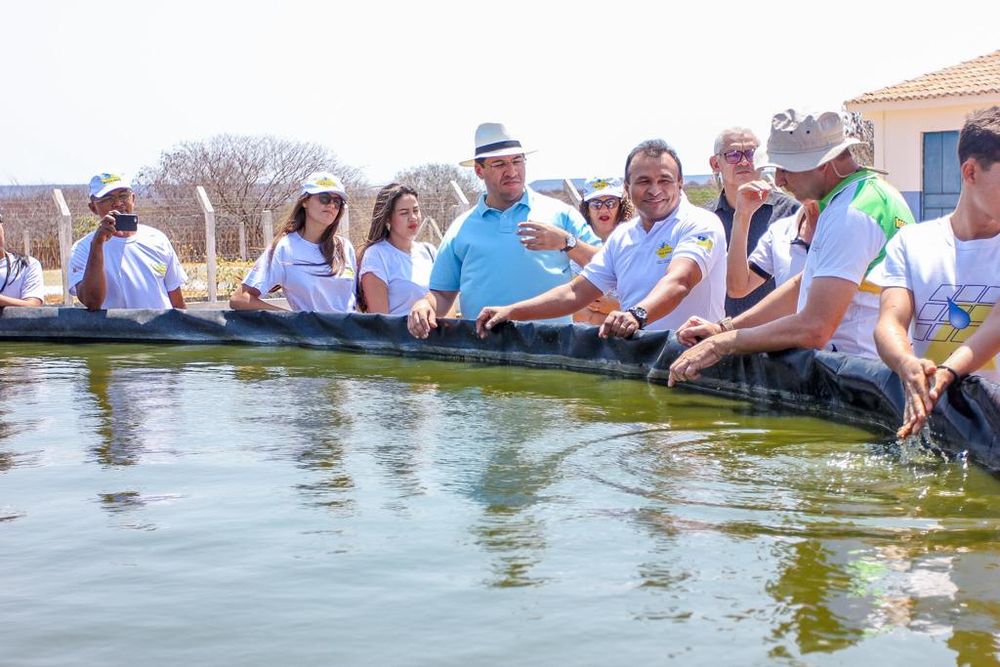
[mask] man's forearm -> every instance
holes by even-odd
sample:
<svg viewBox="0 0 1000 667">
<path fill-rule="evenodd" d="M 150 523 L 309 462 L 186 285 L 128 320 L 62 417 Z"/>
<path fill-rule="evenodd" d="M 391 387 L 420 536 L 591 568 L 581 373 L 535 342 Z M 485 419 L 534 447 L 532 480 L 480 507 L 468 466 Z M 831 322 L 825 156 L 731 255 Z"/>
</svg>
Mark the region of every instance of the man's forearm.
<svg viewBox="0 0 1000 667">
<path fill-rule="evenodd" d="M 751 290 L 749 285 L 751 278 L 749 267 L 747 261 L 748 253 L 747 249 L 750 220 L 738 211 L 733 220 L 732 229 L 727 254 L 727 292 L 730 296 L 738 297 L 744 296 Z"/>
<path fill-rule="evenodd" d="M 733 319 L 733 327 L 741 329 L 759 326 L 793 314 L 797 311 L 801 273 L 780 286 L 751 308 Z"/>
<path fill-rule="evenodd" d="M 95 241 L 91 244 L 83 278 L 77 286 L 77 296 L 83 305 L 91 310 L 99 310 L 106 299 L 106 279 L 104 269 L 104 260 L 103 245 Z"/>
<path fill-rule="evenodd" d="M 578 240 L 576 246 L 567 252 L 567 257 L 581 267 L 587 265 L 598 251 L 599 247 Z"/>
<path fill-rule="evenodd" d="M 600 290 L 583 277 L 577 277 L 567 284 L 556 287 L 540 295 L 513 305 L 509 315 L 510 319 L 520 321 L 542 319 L 549 319 L 569 315 L 579 310 L 601 295 Z"/>
<path fill-rule="evenodd" d="M 823 328 L 810 321 L 800 313 L 795 313 L 761 325 L 722 333 L 711 339 L 714 340 L 718 337 L 722 343 L 720 351 L 724 354 L 739 355 L 799 348 L 804 349 L 821 349 L 829 339 Z"/>
</svg>

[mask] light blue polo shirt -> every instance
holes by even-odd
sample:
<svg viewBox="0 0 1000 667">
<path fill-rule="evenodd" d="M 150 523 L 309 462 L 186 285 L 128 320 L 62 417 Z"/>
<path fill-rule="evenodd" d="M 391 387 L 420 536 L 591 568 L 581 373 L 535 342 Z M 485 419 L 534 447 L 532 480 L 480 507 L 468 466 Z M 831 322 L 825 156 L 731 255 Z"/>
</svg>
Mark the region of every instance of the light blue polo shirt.
<svg viewBox="0 0 1000 667">
<path fill-rule="evenodd" d="M 591 245 L 600 245 L 601 241 L 578 212 L 562 202 L 526 189 L 521 199 L 505 211 L 489 208 L 483 194 L 474 208 L 458 217 L 444 234 L 430 278 L 430 289 L 444 291 L 459 291 L 460 307 L 463 319 L 475 319 L 483 307 L 508 305 L 538 295 L 573 278 L 567 253 L 560 251 L 534 251 L 524 248 L 516 232 L 518 223 L 528 221 L 547 223 L 562 229 Z M 570 323 L 570 316 L 547 321 Z"/>
</svg>

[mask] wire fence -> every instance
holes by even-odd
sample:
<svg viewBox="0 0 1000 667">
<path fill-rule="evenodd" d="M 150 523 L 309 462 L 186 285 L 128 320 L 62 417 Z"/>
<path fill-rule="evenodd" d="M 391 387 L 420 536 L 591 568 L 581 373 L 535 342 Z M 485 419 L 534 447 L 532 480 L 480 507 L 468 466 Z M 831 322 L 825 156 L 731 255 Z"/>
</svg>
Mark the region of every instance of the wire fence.
<svg viewBox="0 0 1000 667">
<path fill-rule="evenodd" d="M 61 269 L 59 238 L 59 213 L 51 187 L 26 187 L 6 194 L 0 200 L 7 248 L 34 256 L 46 270 Z M 206 232 L 205 215 L 193 191 L 189 195 L 149 200 L 137 194 L 135 209 L 140 221 L 165 233 L 184 264 L 206 264 Z M 266 213 L 248 201 L 238 201 L 224 206 L 214 203 L 216 258 L 223 262 L 249 263 L 256 259 L 268 246 L 273 237 L 267 232 Z M 465 207 L 453 196 L 422 196 L 419 201 L 426 221 L 417 238 L 436 245 L 449 224 Z M 370 228 L 372 211 L 379 187 L 372 187 L 349 192 L 346 225 L 342 220 L 340 232 L 358 249 L 363 243 Z M 97 227 L 98 219 L 90 210 L 86 186 L 62 186 L 61 190 L 71 215 L 73 243 Z M 274 234 L 281 229 L 295 201 L 291 200 L 270 212 L 270 228 Z M 219 295 L 229 294 L 235 286 L 232 276 L 218 276 L 217 281 Z"/>
</svg>

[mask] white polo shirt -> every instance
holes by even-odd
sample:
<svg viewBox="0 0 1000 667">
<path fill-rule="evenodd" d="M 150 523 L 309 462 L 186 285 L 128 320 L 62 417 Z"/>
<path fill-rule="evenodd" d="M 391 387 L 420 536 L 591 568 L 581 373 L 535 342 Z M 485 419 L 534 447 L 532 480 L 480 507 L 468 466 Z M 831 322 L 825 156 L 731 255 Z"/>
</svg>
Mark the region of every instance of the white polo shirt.
<svg viewBox="0 0 1000 667">
<path fill-rule="evenodd" d="M 692 316 L 698 315 L 715 322 L 724 316 L 726 289 L 726 241 L 722 223 L 715 214 L 695 206 L 683 196 L 678 206 L 666 219 L 655 222 L 647 233 L 638 217 L 619 225 L 608 238 L 605 244 L 583 269 L 581 275 L 604 293 L 615 291 L 623 309 L 628 309 L 646 297 L 659 280 L 666 275 L 669 265 L 674 259 L 685 258 L 694 261 L 701 269 L 702 279 L 672 312 L 660 319 L 646 324 L 649 330 L 674 330 Z"/>
<path fill-rule="evenodd" d="M 774 221 L 761 237 L 748 259 L 749 266 L 755 273 L 766 280 L 773 277 L 776 285 L 780 285 L 801 272 L 804 268 L 809 246 L 799 238 L 799 213 Z"/>
<path fill-rule="evenodd" d="M 272 254 L 268 248 L 260 256 L 251 270 L 243 281 L 245 285 L 257 289 L 263 296 L 280 286 L 286 299 L 293 310 L 313 312 L 354 312 L 356 304 L 356 262 L 354 248 L 346 238 L 339 238 L 344 244 L 346 263 L 338 275 L 330 275 L 329 266 L 324 259 L 319 245 L 305 240 L 298 232 L 292 232 L 280 238 Z"/>
<path fill-rule="evenodd" d="M 44 303 L 45 291 L 43 281 L 43 271 L 40 263 L 36 258 L 17 256 L 5 251 L 0 254 L 0 295 L 18 299 L 38 298 Z"/>
<path fill-rule="evenodd" d="M 168 293 L 180 287 L 187 282 L 187 276 L 170 242 L 164 233 L 154 228 L 140 223 L 135 234 L 127 237 L 112 236 L 103 246 L 106 283 L 106 296 L 101 308 L 158 309 L 172 309 Z M 76 297 L 78 285 L 83 279 L 88 261 L 94 231 L 75 242 L 73 247 L 70 264 L 70 293 Z"/>
</svg>

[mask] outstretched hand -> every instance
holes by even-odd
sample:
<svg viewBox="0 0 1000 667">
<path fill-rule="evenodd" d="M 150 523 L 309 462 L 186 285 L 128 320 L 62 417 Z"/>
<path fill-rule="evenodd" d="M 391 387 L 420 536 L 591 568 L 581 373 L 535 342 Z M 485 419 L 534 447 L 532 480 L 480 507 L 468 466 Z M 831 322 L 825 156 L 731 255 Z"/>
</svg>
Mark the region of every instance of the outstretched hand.
<svg viewBox="0 0 1000 667">
<path fill-rule="evenodd" d="M 601 338 L 606 338 L 614 336 L 618 336 L 624 338 L 628 338 L 634 335 L 640 329 L 638 320 L 630 313 L 626 311 L 612 310 L 607 316 L 599 328 L 598 335 Z"/>
<path fill-rule="evenodd" d="M 902 438 L 918 433 L 924 426 L 936 400 L 931 398 L 932 385 L 937 371 L 936 365 L 928 359 L 918 359 L 914 357 L 905 362 L 898 373 L 903 386 L 905 399 L 903 424 L 897 431 L 897 437 Z M 936 382 L 932 387 L 937 388 Z M 950 376 L 949 372 L 943 374 Z"/>
<path fill-rule="evenodd" d="M 511 307 L 503 307 L 487 306 L 482 309 L 475 322 L 476 331 L 480 338 L 486 338 L 489 331 L 499 324 L 510 320 Z"/>
<path fill-rule="evenodd" d="M 521 242 L 524 247 L 530 250 L 563 250 L 566 246 L 570 234 L 564 230 L 553 225 L 529 220 L 518 224 L 517 234 L 521 237 Z"/>
</svg>

